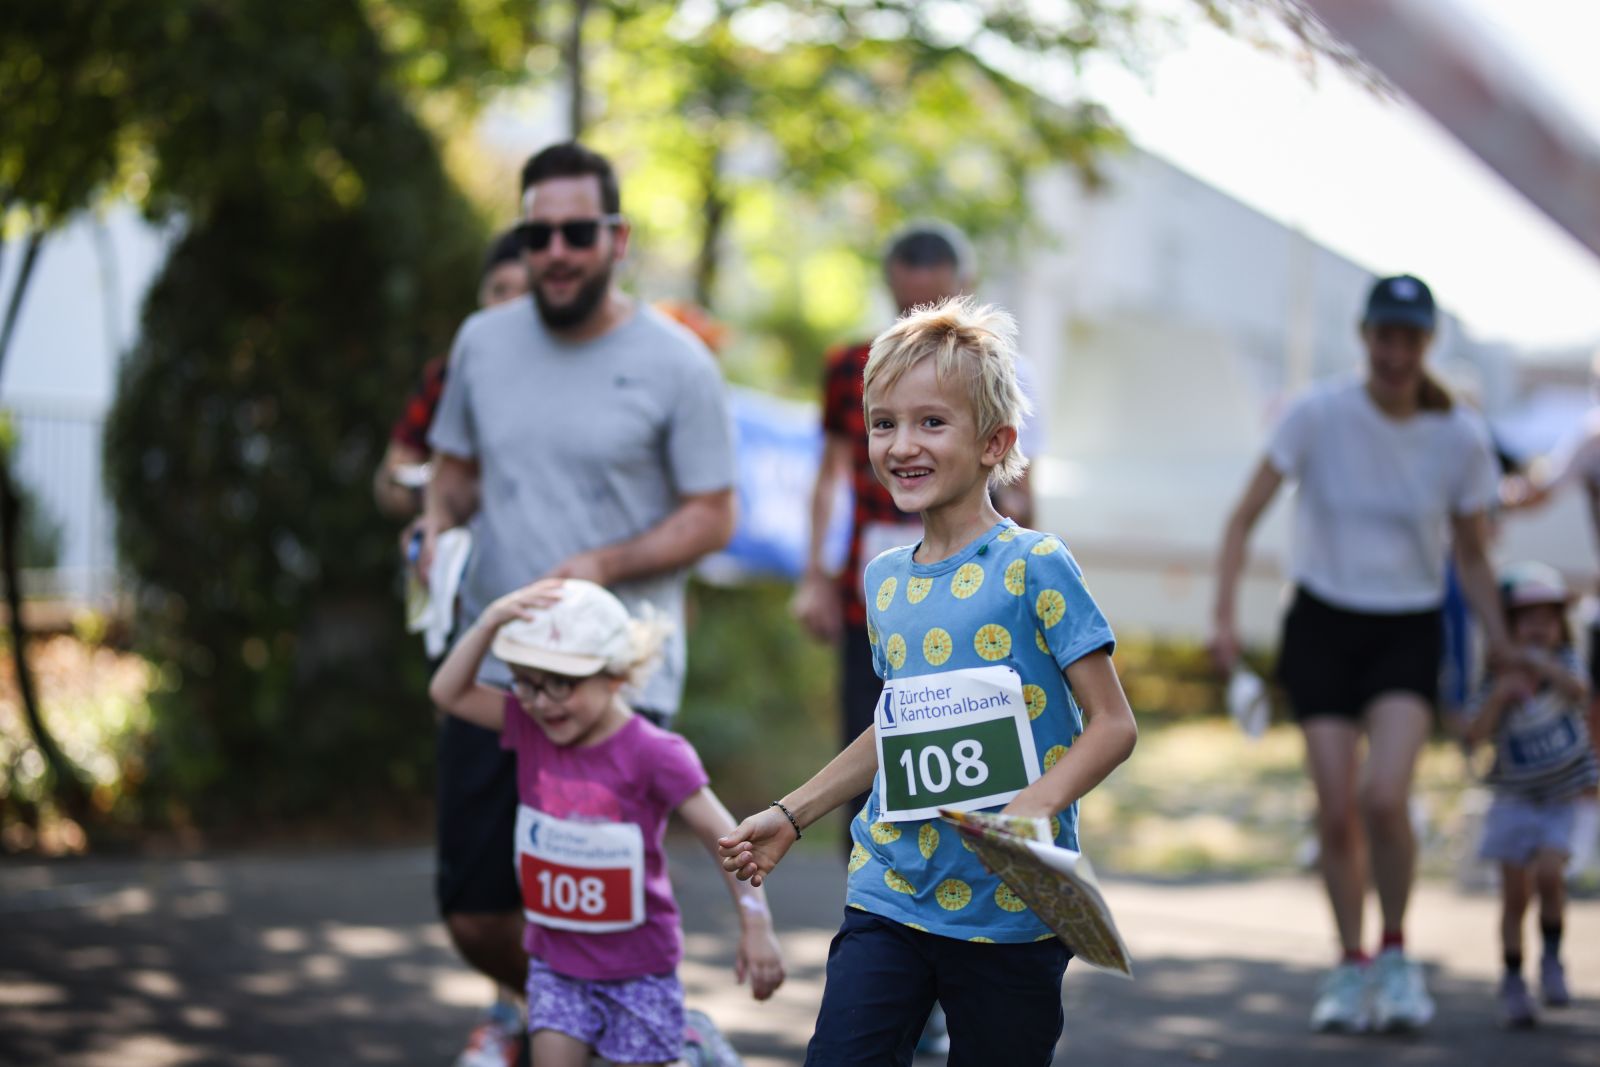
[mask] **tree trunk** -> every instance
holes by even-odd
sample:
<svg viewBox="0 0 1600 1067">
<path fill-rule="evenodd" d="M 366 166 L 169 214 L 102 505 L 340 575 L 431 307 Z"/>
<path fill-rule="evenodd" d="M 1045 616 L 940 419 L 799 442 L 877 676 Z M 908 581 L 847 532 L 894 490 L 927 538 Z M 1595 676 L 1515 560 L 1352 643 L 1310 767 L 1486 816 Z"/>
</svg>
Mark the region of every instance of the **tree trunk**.
<svg viewBox="0 0 1600 1067">
<path fill-rule="evenodd" d="M 694 299 L 702 308 L 711 309 L 720 262 L 719 258 L 721 237 L 726 221 L 728 205 L 722 186 L 720 174 L 721 148 L 714 148 L 703 177 L 702 194 L 703 228 L 695 265 Z"/>
<path fill-rule="evenodd" d="M 76 770 L 65 757 L 41 717 L 26 652 L 29 637 L 23 617 L 18 545 L 22 526 L 22 506 L 11 476 L 11 448 L 0 442 L 0 579 L 3 583 L 14 672 L 26 722 L 53 777 L 57 799 L 68 814 L 80 817 L 86 809 L 87 791 Z M 0 330 L 0 369 L 3 369 L 28 284 L 31 280 L 44 232 L 36 230 L 30 235 Z"/>
<path fill-rule="evenodd" d="M 582 136 L 586 127 L 586 94 L 583 40 L 583 33 L 590 5 L 590 0 L 573 0 L 572 18 L 565 50 L 569 93 L 569 125 L 570 139 L 577 142 Z"/>
</svg>

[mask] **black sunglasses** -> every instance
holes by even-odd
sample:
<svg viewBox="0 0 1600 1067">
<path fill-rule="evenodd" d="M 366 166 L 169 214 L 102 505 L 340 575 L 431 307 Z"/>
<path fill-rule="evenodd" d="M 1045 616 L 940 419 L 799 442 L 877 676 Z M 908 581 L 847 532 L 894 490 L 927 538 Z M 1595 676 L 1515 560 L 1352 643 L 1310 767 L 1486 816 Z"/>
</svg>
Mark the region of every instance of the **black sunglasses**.
<svg viewBox="0 0 1600 1067">
<path fill-rule="evenodd" d="M 540 253 L 548 248 L 555 232 L 559 231 L 565 244 L 570 248 L 585 249 L 595 246 L 601 225 L 615 226 L 624 222 L 621 214 L 612 214 L 594 219 L 573 219 L 554 224 L 542 222 L 522 222 L 514 230 L 525 249 Z"/>
</svg>

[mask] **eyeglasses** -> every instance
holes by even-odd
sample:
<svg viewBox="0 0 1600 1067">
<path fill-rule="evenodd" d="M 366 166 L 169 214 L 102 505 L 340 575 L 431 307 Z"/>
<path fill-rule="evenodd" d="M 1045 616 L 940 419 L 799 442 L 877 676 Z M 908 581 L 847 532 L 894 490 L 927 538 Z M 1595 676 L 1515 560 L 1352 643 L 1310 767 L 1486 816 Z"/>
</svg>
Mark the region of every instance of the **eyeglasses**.
<svg viewBox="0 0 1600 1067">
<path fill-rule="evenodd" d="M 555 674 L 543 674 L 536 676 L 514 671 L 512 683 L 513 693 L 521 700 L 531 702 L 540 692 L 550 700 L 558 703 L 567 699 L 584 679 L 570 676 Z"/>
<path fill-rule="evenodd" d="M 523 222 L 516 227 L 515 231 L 524 248 L 530 251 L 541 252 L 548 248 L 555 232 L 559 231 L 565 244 L 573 249 L 587 249 L 595 246 L 601 226 L 618 226 L 624 221 L 620 214 L 609 214 L 599 218 L 589 219 L 571 219 L 555 224 L 543 222 Z"/>
</svg>

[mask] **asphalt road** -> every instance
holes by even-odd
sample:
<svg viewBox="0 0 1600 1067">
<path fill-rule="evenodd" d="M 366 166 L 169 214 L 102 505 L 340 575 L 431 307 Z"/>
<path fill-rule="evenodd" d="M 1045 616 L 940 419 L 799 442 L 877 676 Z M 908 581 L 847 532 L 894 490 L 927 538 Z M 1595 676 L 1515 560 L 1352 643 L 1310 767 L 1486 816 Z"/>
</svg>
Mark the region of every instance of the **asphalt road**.
<svg viewBox="0 0 1600 1067">
<path fill-rule="evenodd" d="M 487 985 L 456 960 L 432 914 L 430 853 L 422 849 L 230 855 L 190 859 L 95 859 L 59 861 L 0 859 L 0 1064 L 60 1067 L 447 1065 L 487 995 Z M 1576 901 L 1568 917 L 1569 970 L 1579 1002 L 1530 1033 L 1507 1033 L 1495 1024 L 1492 995 L 1497 969 L 1497 905 L 1493 896 L 1462 896 L 1445 885 L 1423 884 L 1417 896 L 1410 935 L 1415 952 L 1428 963 L 1440 1016 L 1425 1035 L 1409 1038 L 1311 1036 L 1303 1027 L 1313 988 L 1330 951 L 1329 921 L 1316 884 L 1310 877 L 1177 885 L 1108 878 L 1105 889 L 1137 963 L 1132 983 L 1073 966 L 1065 982 L 1067 1028 L 1058 1062 L 1132 1067 L 1197 1061 L 1258 1067 L 1298 1064 L 1600 1067 L 1600 901 Z M 769 887 L 791 969 L 790 981 L 770 1003 L 757 1005 L 731 980 L 732 914 L 716 872 L 691 841 L 673 841 L 674 875 L 685 914 L 688 955 L 681 972 L 692 1004 L 711 1011 L 754 1067 L 800 1063 L 818 1002 L 826 950 L 842 904 L 842 868 L 831 850 L 794 854 Z"/>
</svg>

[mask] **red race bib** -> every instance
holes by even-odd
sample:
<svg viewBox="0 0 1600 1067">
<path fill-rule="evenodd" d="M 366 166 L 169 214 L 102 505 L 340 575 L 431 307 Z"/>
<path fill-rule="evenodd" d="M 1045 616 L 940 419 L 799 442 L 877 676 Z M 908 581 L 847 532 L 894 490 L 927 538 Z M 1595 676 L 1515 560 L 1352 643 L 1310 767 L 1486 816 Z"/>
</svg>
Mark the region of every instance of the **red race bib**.
<svg viewBox="0 0 1600 1067">
<path fill-rule="evenodd" d="M 558 819 L 524 804 L 519 807 L 516 841 L 517 864 L 527 920 L 547 927 L 592 932 L 609 932 L 634 928 L 644 922 L 644 851 L 642 828 L 630 823 L 588 822 Z"/>
</svg>

